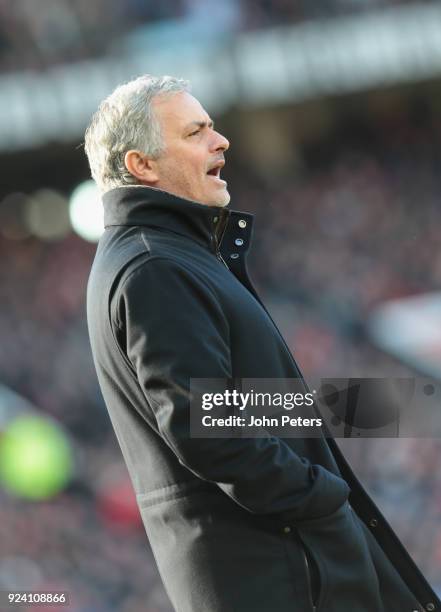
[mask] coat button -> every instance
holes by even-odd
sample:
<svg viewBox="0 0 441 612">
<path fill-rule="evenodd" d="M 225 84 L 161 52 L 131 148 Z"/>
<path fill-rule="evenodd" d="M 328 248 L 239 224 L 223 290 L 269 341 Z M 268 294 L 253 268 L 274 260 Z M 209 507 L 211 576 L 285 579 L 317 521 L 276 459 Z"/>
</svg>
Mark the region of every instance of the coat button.
<svg viewBox="0 0 441 612">
<path fill-rule="evenodd" d="M 427 612 L 431 612 L 435 610 L 435 605 L 433 603 L 429 603 L 425 605 Z"/>
<path fill-rule="evenodd" d="M 239 256 L 239 254 L 237 253 L 232 253 L 231 255 L 230 253 L 230 258 L 233 259 L 237 259 Z"/>
<path fill-rule="evenodd" d="M 243 239 L 239 238 L 235 239 L 235 245 L 240 246 L 242 246 L 244 242 Z"/>
<path fill-rule="evenodd" d="M 283 528 L 283 532 L 286 534 L 289 534 L 291 532 L 291 528 L 290 526 L 286 526 Z"/>
<path fill-rule="evenodd" d="M 239 227 L 241 228 L 245 228 L 247 226 L 247 222 L 243 219 L 240 219 L 238 222 Z"/>
<path fill-rule="evenodd" d="M 372 527 L 376 527 L 378 524 L 378 520 L 374 518 L 372 518 L 369 523 L 370 526 Z"/>
<path fill-rule="evenodd" d="M 217 223 L 219 218 L 217 217 L 219 216 L 215 216 L 213 219 L 213 223 L 217 224 L 215 223 Z"/>
</svg>

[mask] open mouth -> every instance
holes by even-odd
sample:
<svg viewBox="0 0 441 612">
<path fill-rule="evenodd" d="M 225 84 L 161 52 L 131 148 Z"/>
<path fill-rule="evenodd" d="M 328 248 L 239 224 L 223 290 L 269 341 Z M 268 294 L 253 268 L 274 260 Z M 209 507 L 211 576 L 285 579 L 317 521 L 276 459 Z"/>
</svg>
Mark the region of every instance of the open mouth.
<svg viewBox="0 0 441 612">
<path fill-rule="evenodd" d="M 221 170 L 225 163 L 224 161 L 220 161 L 214 166 L 210 169 L 208 170 L 207 175 L 213 177 L 219 181 L 225 184 L 226 182 L 220 178 L 220 176 Z"/>
<path fill-rule="evenodd" d="M 207 173 L 209 176 L 213 176 L 219 178 L 220 176 L 220 167 L 215 167 L 208 171 Z"/>
</svg>

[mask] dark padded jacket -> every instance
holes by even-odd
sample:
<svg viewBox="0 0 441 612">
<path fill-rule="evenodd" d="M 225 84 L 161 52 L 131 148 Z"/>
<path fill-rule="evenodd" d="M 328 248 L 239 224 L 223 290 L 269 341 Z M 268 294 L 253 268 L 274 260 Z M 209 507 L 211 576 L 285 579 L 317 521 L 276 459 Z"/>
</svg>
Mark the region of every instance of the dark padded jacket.
<svg viewBox="0 0 441 612">
<path fill-rule="evenodd" d="M 196 438 L 189 436 L 189 378 L 302 378 L 296 362 L 254 289 L 247 274 L 246 257 L 250 245 L 253 215 L 228 209 L 201 205 L 149 187 L 136 186 L 113 189 L 103 197 L 106 229 L 99 243 L 88 286 L 88 325 L 94 361 L 102 393 L 134 487 L 143 521 L 165 587 L 176 612 L 428 612 L 441 611 L 439 600 L 355 475 L 332 438 Z"/>
</svg>

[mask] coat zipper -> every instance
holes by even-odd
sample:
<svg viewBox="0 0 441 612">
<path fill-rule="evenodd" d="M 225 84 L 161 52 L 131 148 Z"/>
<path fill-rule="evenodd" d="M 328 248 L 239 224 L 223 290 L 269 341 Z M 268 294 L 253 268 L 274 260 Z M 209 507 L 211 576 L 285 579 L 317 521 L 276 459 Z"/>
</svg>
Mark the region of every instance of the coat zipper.
<svg viewBox="0 0 441 612">
<path fill-rule="evenodd" d="M 220 252 L 218 251 L 216 251 L 216 255 L 219 261 L 220 261 L 224 264 L 227 269 L 229 269 L 228 266 L 222 256 Z"/>
<path fill-rule="evenodd" d="M 222 256 L 220 252 L 220 248 L 226 229 L 228 222 L 229 214 L 226 214 L 224 218 L 223 216 L 223 219 L 221 215 L 221 222 L 223 222 L 223 226 L 221 229 L 221 233 L 218 239 L 215 231 L 215 233 L 214 237 L 215 241 L 215 250 L 217 259 L 223 263 L 228 270 L 229 270 L 229 268 Z"/>
<path fill-rule="evenodd" d="M 317 608 L 313 600 L 312 587 L 312 583 L 310 569 L 308 560 L 305 549 L 303 543 L 299 538 L 305 566 L 307 578 L 308 594 L 309 602 L 311 606 L 312 612 L 317 612 Z"/>
</svg>

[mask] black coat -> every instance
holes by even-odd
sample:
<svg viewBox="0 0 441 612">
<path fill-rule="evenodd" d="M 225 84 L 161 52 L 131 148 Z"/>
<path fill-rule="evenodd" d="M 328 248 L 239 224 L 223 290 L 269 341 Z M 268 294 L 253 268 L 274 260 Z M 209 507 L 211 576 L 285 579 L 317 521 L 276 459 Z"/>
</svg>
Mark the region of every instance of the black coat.
<svg viewBox="0 0 441 612">
<path fill-rule="evenodd" d="M 282 337 L 252 287 L 246 268 L 246 255 L 251 241 L 252 215 L 223 208 L 205 206 L 151 188 L 135 186 L 115 189 L 104 195 L 105 231 L 99 243 L 88 286 L 88 324 L 95 366 L 108 411 L 130 473 L 144 523 L 168 596 L 178 612 L 312 612 L 312 597 L 317 603 L 317 612 L 386 612 L 441 611 L 441 603 L 382 515 L 357 479 L 332 438 L 194 438 L 189 435 L 189 378 L 296 378 L 302 376 Z M 244 241 L 240 247 L 235 244 L 237 237 Z"/>
</svg>

